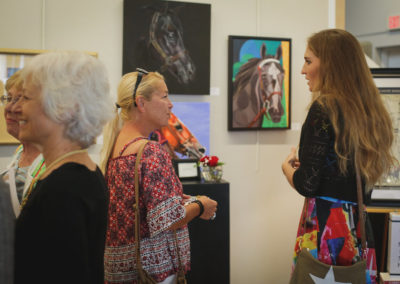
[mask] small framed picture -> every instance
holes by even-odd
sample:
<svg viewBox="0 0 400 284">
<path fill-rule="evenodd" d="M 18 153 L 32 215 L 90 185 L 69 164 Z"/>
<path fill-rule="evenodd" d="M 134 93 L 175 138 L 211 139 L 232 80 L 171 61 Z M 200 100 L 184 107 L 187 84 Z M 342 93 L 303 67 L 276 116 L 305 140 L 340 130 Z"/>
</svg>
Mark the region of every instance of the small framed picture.
<svg viewBox="0 0 400 284">
<path fill-rule="evenodd" d="M 175 159 L 173 160 L 172 160 L 175 171 L 180 180 L 200 180 L 200 171 L 198 165 L 198 160 L 196 159 Z"/>
</svg>

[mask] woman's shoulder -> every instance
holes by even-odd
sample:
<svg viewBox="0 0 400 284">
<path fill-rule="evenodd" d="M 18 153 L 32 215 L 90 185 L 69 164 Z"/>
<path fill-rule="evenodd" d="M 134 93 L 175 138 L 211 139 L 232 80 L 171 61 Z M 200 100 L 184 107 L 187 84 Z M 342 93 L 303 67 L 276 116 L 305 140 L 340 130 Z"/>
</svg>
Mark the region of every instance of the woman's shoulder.
<svg viewBox="0 0 400 284">
<path fill-rule="evenodd" d="M 328 110 L 326 108 L 322 102 L 318 100 L 314 100 L 310 105 L 307 117 L 310 119 L 315 120 L 315 119 L 322 120 L 329 120 Z"/>
<path fill-rule="evenodd" d="M 143 155 L 148 158 L 148 157 L 161 158 L 170 158 L 169 154 L 163 146 L 163 145 L 156 141 L 149 140 L 147 144 L 144 149 L 144 153 Z"/>
<path fill-rule="evenodd" d="M 69 162 L 62 165 L 56 169 L 41 181 L 49 185 L 54 185 L 61 190 L 64 188 L 79 188 L 84 187 L 88 185 L 94 186 L 95 182 L 102 186 L 104 178 L 99 168 L 98 167 L 93 171 L 88 168 L 84 165 L 79 163 L 73 162 Z"/>
</svg>

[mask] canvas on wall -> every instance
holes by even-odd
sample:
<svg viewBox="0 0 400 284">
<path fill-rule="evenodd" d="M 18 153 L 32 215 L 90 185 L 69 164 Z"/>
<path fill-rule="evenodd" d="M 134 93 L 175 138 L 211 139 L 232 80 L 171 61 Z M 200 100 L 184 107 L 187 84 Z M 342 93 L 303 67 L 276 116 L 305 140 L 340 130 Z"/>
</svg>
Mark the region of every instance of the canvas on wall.
<svg viewBox="0 0 400 284">
<path fill-rule="evenodd" d="M 188 159 L 199 160 L 201 157 L 209 152 L 210 106 L 209 102 L 175 102 L 172 111 L 168 124 L 160 129 L 155 131 L 150 135 L 150 139 L 158 141 L 160 144 L 164 145 L 167 151 L 169 152 L 172 159 Z"/>
<path fill-rule="evenodd" d="M 187 94 L 204 95 L 210 93 L 210 29 L 211 5 L 194 3 L 154 0 L 124 0 L 123 39 L 123 74 L 134 71 L 137 67 L 152 71 L 157 71 L 165 77 L 170 94 Z"/>
<path fill-rule="evenodd" d="M 255 130 L 286 129 L 290 129 L 290 108 L 291 78 L 291 39 L 281 38 L 251 37 L 243 36 L 229 36 L 228 67 L 228 86 L 229 90 L 228 95 L 228 130 Z"/>
</svg>

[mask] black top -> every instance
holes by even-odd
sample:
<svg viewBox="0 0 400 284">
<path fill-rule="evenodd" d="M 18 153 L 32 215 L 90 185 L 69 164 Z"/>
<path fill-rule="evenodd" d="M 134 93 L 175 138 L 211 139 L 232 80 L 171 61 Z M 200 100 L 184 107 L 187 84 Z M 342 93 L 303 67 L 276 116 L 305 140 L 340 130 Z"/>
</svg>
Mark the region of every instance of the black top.
<svg viewBox="0 0 400 284">
<path fill-rule="evenodd" d="M 356 177 L 354 167 L 350 165 L 345 176 L 340 173 L 337 156 L 334 149 L 335 135 L 333 127 L 327 114 L 318 103 L 314 102 L 311 107 L 302 128 L 299 151 L 299 155 L 300 167 L 294 172 L 293 181 L 296 190 L 302 195 L 308 197 L 315 197 L 319 196 L 330 197 L 348 201 L 357 202 Z"/>
<path fill-rule="evenodd" d="M 13 210 L 11 200 L 10 193 L 10 189 L 9 185 L 5 183 L 0 178 L 0 284 L 13 284 L 13 274 L 14 236 L 15 214 Z"/>
<path fill-rule="evenodd" d="M 92 172 L 84 166 L 76 163 L 66 163 L 54 171 L 44 179 L 38 182 L 29 199 L 17 220 L 16 229 L 15 254 L 15 283 L 104 283 L 104 268 L 103 261 L 106 231 L 108 200 L 107 188 L 102 173 L 98 168 Z"/>
</svg>

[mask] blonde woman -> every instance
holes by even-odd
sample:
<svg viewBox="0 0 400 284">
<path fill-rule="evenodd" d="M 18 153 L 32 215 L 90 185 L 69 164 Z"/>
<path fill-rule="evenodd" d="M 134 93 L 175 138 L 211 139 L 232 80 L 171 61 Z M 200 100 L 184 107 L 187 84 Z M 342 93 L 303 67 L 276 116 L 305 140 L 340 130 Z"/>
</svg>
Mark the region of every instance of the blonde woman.
<svg viewBox="0 0 400 284">
<path fill-rule="evenodd" d="M 22 140 L 20 144 L 16 150 L 12 158 L 10 163 L 6 169 L 0 173 L 5 181 L 9 184 L 11 200 L 15 216 L 18 217 L 20 213 L 20 207 L 23 197 L 27 192 L 30 184 L 34 177 L 39 177 L 45 169 L 45 165 L 43 156 L 33 144 Z M 15 138 L 19 140 L 19 130 L 18 111 L 15 107 L 17 101 L 21 98 L 23 89 L 23 80 L 21 76 L 22 70 L 19 70 L 10 77 L 7 81 L 5 87 L 7 94 L 4 98 L 4 115 L 6 123 L 7 132 Z"/>
<path fill-rule="evenodd" d="M 178 252 L 185 272 L 190 268 L 190 247 L 187 223 L 197 217 L 208 220 L 215 214 L 217 203 L 207 197 L 203 196 L 191 203 L 184 204 L 186 200 L 182 190 L 182 186 L 174 171 L 169 155 L 159 143 L 153 141 L 146 144 L 141 158 L 139 170 L 139 188 L 134 187 L 134 169 L 138 149 L 153 131 L 167 125 L 171 113 L 172 105 L 168 95 L 168 90 L 163 77 L 159 73 L 146 71 L 141 69 L 137 72 L 129 73 L 123 76 L 118 87 L 117 110 L 115 118 L 104 135 L 107 139 L 104 146 L 104 156 L 102 164 L 110 194 L 109 216 L 105 254 L 105 283 L 137 283 L 135 240 L 135 218 L 133 205 L 135 204 L 135 191 L 139 189 L 140 225 L 140 255 L 142 266 L 151 276 L 154 280 L 160 283 L 175 283 L 179 265 L 177 253 Z M 178 247 L 175 246 L 174 229 L 177 233 Z"/>
<path fill-rule="evenodd" d="M 359 260 L 361 256 L 361 242 L 357 227 L 358 219 L 355 165 L 359 167 L 366 194 L 383 174 L 388 171 L 395 161 L 390 151 L 393 140 L 393 131 L 390 117 L 384 106 L 379 93 L 374 83 L 362 49 L 355 37 L 344 30 L 330 29 L 316 33 L 309 38 L 304 57 L 305 61 L 301 72 L 308 81 L 309 89 L 314 96 L 306 119 L 302 128 L 298 159 L 294 148 L 282 165 L 282 169 L 288 181 L 299 194 L 309 198 L 305 206 L 307 210 L 307 233 L 317 236 L 310 240 L 313 244 L 310 252 L 319 260 L 330 265 L 350 265 Z M 375 249 L 369 224 L 367 221 L 367 283 L 376 283 L 376 270 Z M 299 247 L 299 240 L 303 234 L 304 218 L 299 226 L 294 258 L 295 264 Z"/>
</svg>

